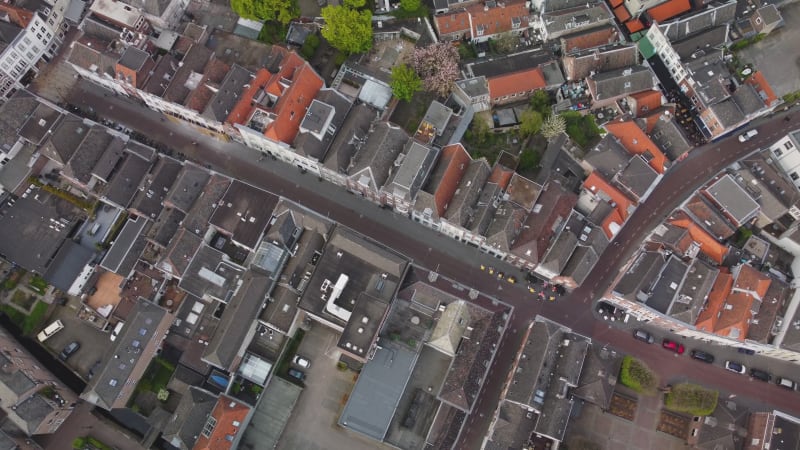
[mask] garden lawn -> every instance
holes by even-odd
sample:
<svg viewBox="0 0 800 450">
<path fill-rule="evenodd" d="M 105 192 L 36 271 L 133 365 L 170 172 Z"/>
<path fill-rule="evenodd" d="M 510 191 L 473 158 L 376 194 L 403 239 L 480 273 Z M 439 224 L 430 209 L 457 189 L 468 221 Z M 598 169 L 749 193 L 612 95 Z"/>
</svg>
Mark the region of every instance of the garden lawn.
<svg viewBox="0 0 800 450">
<path fill-rule="evenodd" d="M 585 150 L 599 141 L 601 131 L 597 126 L 592 115 L 590 114 L 583 115 L 578 112 L 570 111 L 560 114 L 566 119 L 566 134 L 579 146 Z"/>
<path fill-rule="evenodd" d="M 4 312 L 15 324 L 21 324 L 21 330 L 24 335 L 28 335 L 40 328 L 45 318 L 48 308 L 48 304 L 38 301 L 34 306 L 30 314 L 27 315 L 10 305 L 4 305 L 0 306 L 0 311 Z"/>
</svg>

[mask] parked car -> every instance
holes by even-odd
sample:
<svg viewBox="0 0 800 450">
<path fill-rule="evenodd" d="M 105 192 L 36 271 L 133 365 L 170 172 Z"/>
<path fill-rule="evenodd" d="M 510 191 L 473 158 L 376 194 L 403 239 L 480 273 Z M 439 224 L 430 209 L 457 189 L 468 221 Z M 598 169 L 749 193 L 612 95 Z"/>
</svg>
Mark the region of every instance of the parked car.
<svg viewBox="0 0 800 450">
<path fill-rule="evenodd" d="M 310 367 L 310 361 L 306 358 L 299 355 L 295 355 L 292 360 L 292 363 L 298 366 L 306 369 Z"/>
<path fill-rule="evenodd" d="M 652 335 L 644 330 L 636 329 L 633 333 L 633 337 L 638 340 L 651 344 L 655 341 Z"/>
<path fill-rule="evenodd" d="M 795 390 L 797 387 L 797 383 L 792 380 L 786 378 L 780 377 L 778 377 L 776 383 L 777 385 L 791 390 Z"/>
<path fill-rule="evenodd" d="M 747 141 L 758 134 L 757 130 L 753 129 L 748 131 L 744 133 L 739 136 L 739 142 L 745 142 Z"/>
<path fill-rule="evenodd" d="M 731 361 L 726 361 L 725 366 L 726 369 L 733 372 L 740 374 L 745 374 L 746 372 L 746 368 L 744 365 L 737 362 Z"/>
<path fill-rule="evenodd" d="M 300 381 L 304 381 L 305 377 L 305 373 L 299 370 L 293 369 L 289 369 L 287 374 L 291 377 L 296 379 Z"/>
<path fill-rule="evenodd" d="M 69 357 L 80 349 L 80 342 L 74 341 L 65 346 L 61 352 L 59 356 L 62 361 L 66 361 Z"/>
<path fill-rule="evenodd" d="M 664 339 L 662 342 L 662 347 L 666 349 L 670 350 L 680 355 L 684 353 L 685 349 L 684 345 L 668 339 Z"/>
<path fill-rule="evenodd" d="M 693 350 L 691 353 L 691 357 L 700 361 L 702 361 L 710 364 L 714 362 L 714 356 L 709 353 L 703 351 L 697 350 Z"/>
<path fill-rule="evenodd" d="M 772 377 L 768 372 L 758 369 L 754 369 L 756 368 L 750 370 L 750 376 L 761 381 L 767 382 L 771 382 Z"/>
<path fill-rule="evenodd" d="M 751 355 L 755 354 L 755 351 L 747 348 L 742 347 L 738 347 L 737 350 L 740 353 Z"/>
</svg>

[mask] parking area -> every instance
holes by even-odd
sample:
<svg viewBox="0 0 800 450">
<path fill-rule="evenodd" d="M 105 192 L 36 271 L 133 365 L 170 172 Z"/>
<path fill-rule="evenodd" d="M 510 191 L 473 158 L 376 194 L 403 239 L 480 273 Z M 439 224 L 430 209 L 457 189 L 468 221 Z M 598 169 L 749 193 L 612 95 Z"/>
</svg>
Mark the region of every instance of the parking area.
<svg viewBox="0 0 800 450">
<path fill-rule="evenodd" d="M 777 95 L 782 96 L 788 93 L 800 91 L 800 53 L 796 44 L 800 41 L 800 3 L 791 3 L 781 8 L 780 12 L 785 22 L 784 26 L 773 32 L 759 42 L 739 51 L 739 58 L 744 62 L 752 62 L 758 70 L 762 72 Z"/>
<path fill-rule="evenodd" d="M 48 324 L 58 319 L 64 324 L 64 329 L 54 335 L 42 344 L 53 353 L 56 358 L 65 346 L 74 341 L 80 343 L 81 348 L 67 360 L 66 365 L 80 376 L 86 380 L 89 371 L 104 354 L 111 344 L 108 333 L 103 332 L 81 320 L 76 316 L 77 310 L 76 300 L 72 300 L 65 306 L 56 308 L 49 320 Z"/>
<path fill-rule="evenodd" d="M 99 243 L 103 242 L 107 236 L 109 231 L 116 221 L 121 211 L 114 207 L 103 203 L 96 211 L 94 219 L 87 221 L 79 232 L 80 244 L 85 247 L 94 248 Z"/>
<path fill-rule="evenodd" d="M 356 374 L 351 371 L 340 371 L 337 367 L 340 353 L 336 346 L 338 335 L 330 329 L 315 322 L 306 333 L 297 353 L 309 359 L 312 367 L 302 370 L 306 373 L 305 388 L 301 394 L 286 428 L 277 446 L 278 449 L 295 449 L 318 450 L 336 448 L 355 450 L 365 450 L 388 447 L 343 429 L 337 425 L 338 417 L 355 382 Z"/>
</svg>

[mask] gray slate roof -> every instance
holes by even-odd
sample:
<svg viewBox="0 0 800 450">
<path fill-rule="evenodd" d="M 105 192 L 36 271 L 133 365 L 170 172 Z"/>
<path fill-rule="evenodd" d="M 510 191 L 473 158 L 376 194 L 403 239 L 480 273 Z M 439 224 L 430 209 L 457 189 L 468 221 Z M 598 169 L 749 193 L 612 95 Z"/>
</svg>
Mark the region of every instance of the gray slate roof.
<svg viewBox="0 0 800 450">
<path fill-rule="evenodd" d="M 242 346 L 247 344 L 245 341 L 249 333 L 253 333 L 253 325 L 262 306 L 266 300 L 266 296 L 272 281 L 265 275 L 252 270 L 243 275 L 241 287 L 231 300 L 223 313 L 215 334 L 207 346 L 203 355 L 203 361 L 225 370 L 232 370 L 231 366 Z"/>
<path fill-rule="evenodd" d="M 374 127 L 364 143 L 355 156 L 355 162 L 347 173 L 359 183 L 365 176 L 370 186 L 376 190 L 384 185 L 389 175 L 390 167 L 402 150 L 409 137 L 403 129 L 387 122 L 379 122 Z"/>
<path fill-rule="evenodd" d="M 162 437 L 173 446 L 181 450 L 191 450 L 200 434 L 217 401 L 217 396 L 197 386 L 190 386 L 187 392 L 183 395 L 173 416 L 164 429 Z"/>
<path fill-rule="evenodd" d="M 604 100 L 628 94 L 636 93 L 654 88 L 656 84 L 655 76 L 648 67 L 642 66 L 634 66 L 632 67 L 599 73 L 594 76 L 589 78 L 588 82 L 592 88 L 593 94 L 596 100 Z"/>
<path fill-rule="evenodd" d="M 203 112 L 203 116 L 220 122 L 224 122 L 239 100 L 245 89 L 244 86 L 254 77 L 253 73 L 238 64 L 234 64 L 226 75 L 217 92 L 208 104 Z"/>
<path fill-rule="evenodd" d="M 81 395 L 86 400 L 106 410 L 120 407 L 126 403 L 150 361 L 157 345 L 171 323 L 173 316 L 159 306 L 148 301 L 139 300 L 129 314 L 126 323 L 116 340 L 103 357 L 103 362 Z"/>
</svg>

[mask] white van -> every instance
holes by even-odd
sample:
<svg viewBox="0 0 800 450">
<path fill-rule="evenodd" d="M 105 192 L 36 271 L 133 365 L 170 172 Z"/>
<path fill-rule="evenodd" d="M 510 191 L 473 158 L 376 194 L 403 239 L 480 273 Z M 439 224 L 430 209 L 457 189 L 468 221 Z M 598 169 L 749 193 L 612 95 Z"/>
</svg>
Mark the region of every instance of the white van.
<svg viewBox="0 0 800 450">
<path fill-rule="evenodd" d="M 110 339 L 112 342 L 115 341 L 122 329 L 125 323 L 121 321 L 116 324 L 116 325 L 113 331 L 111 332 Z"/>
<path fill-rule="evenodd" d="M 56 321 L 52 323 L 42 330 L 37 336 L 38 340 L 42 343 L 58 332 L 64 328 L 63 324 L 60 320 L 56 320 Z"/>
<path fill-rule="evenodd" d="M 741 142 L 745 142 L 747 141 L 758 134 L 758 130 L 752 129 L 744 133 L 739 136 L 739 141 Z"/>
</svg>

